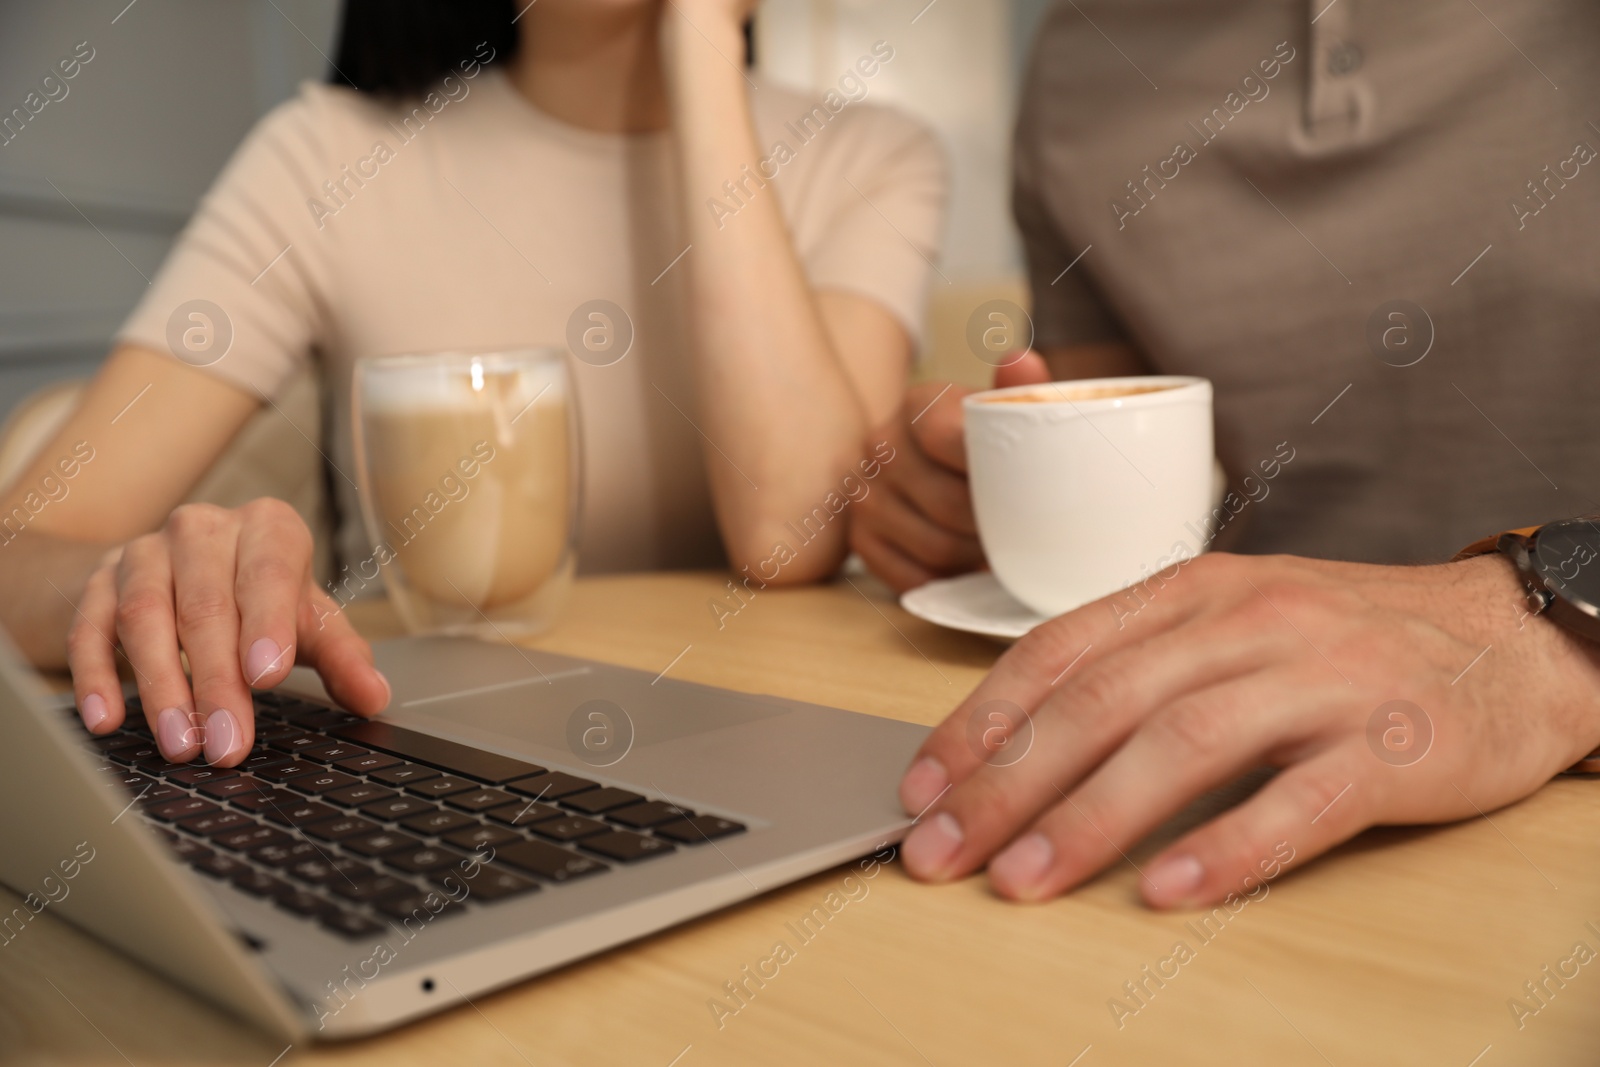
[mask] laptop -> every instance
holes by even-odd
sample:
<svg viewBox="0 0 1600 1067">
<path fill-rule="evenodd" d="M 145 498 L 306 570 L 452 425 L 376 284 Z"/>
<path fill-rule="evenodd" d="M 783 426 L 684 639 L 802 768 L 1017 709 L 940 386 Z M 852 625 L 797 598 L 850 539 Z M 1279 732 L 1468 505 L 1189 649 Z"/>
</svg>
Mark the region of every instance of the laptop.
<svg viewBox="0 0 1600 1067">
<path fill-rule="evenodd" d="M 896 800 L 896 780 L 928 731 L 923 727 L 805 703 L 714 688 L 591 661 L 460 638 L 412 637 L 377 644 L 376 660 L 394 688 L 391 709 L 369 721 L 335 708 L 313 673 L 298 667 L 278 689 L 256 694 L 257 746 L 240 769 L 167 764 L 156 751 L 134 699 L 125 729 L 98 739 L 86 733 L 67 698 L 49 695 L 7 646 L 0 650 L 0 880 L 24 897 L 23 905 L 0 917 L 0 942 L 24 937 L 43 912 L 66 919 L 188 989 L 288 1040 L 336 1039 L 380 1031 L 743 900 L 898 842 L 910 824 Z"/>
</svg>

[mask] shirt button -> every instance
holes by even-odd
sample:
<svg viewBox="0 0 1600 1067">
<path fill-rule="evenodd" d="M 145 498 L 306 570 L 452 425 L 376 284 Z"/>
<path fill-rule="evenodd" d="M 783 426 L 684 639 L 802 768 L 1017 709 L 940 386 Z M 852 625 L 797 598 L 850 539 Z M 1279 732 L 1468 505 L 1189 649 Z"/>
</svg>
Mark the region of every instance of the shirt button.
<svg viewBox="0 0 1600 1067">
<path fill-rule="evenodd" d="M 1362 65 L 1364 55 L 1358 45 L 1350 43 L 1342 43 L 1332 47 L 1328 54 L 1328 70 L 1333 75 L 1338 76 L 1352 73 Z"/>
</svg>

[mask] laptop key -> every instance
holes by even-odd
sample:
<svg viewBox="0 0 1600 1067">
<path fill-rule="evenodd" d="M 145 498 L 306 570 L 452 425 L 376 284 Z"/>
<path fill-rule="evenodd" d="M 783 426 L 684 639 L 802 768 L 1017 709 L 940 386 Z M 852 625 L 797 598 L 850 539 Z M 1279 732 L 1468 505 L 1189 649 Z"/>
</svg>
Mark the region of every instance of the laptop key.
<svg viewBox="0 0 1600 1067">
<path fill-rule="evenodd" d="M 252 777 L 236 776 L 216 781 L 206 782 L 198 787 L 197 791 L 206 796 L 218 800 L 229 800 L 241 797 L 247 797 L 268 791 L 271 787 L 266 783 Z"/>
<path fill-rule="evenodd" d="M 250 869 L 243 861 L 218 853 L 209 853 L 191 859 L 190 864 L 195 868 L 211 876 L 223 879 L 231 879 Z"/>
<path fill-rule="evenodd" d="M 341 842 L 342 847 L 358 854 L 368 856 L 380 856 L 405 849 L 414 849 L 422 846 L 422 841 L 407 834 L 390 831 L 382 831 L 347 839 Z"/>
<path fill-rule="evenodd" d="M 406 829 L 425 836 L 436 836 L 471 825 L 475 825 L 476 820 L 459 812 L 438 810 L 418 814 L 402 820 L 400 824 Z"/>
<path fill-rule="evenodd" d="M 117 733 L 112 735 L 92 737 L 89 743 L 102 754 L 107 754 L 111 752 L 140 746 L 147 743 L 146 739 L 133 735 Z"/>
<path fill-rule="evenodd" d="M 283 714 L 285 720 L 307 730 L 322 731 L 351 722 L 355 717 L 344 712 L 308 705 L 308 710 L 302 711 L 286 709 Z"/>
<path fill-rule="evenodd" d="M 324 769 L 317 764 L 296 759 L 286 759 L 284 761 L 260 768 L 255 772 L 259 777 L 274 782 L 285 783 L 297 777 L 320 772 Z"/>
<path fill-rule="evenodd" d="M 406 791 L 418 796 L 437 799 L 460 793 L 474 791 L 479 787 L 478 783 L 451 776 L 438 776 L 426 780 L 409 782 L 402 786 Z"/>
<path fill-rule="evenodd" d="M 345 899 L 360 903 L 369 903 L 387 897 L 409 895 L 416 892 L 416 886 L 397 877 L 375 873 L 368 875 L 352 875 L 348 880 L 342 879 L 329 883 L 327 890 Z"/>
<path fill-rule="evenodd" d="M 630 805 L 645 799 L 642 795 L 623 789 L 612 787 L 604 787 L 575 794 L 562 801 L 563 806 L 591 815 Z"/>
<path fill-rule="evenodd" d="M 349 837 L 381 831 L 382 827 L 373 821 L 353 815 L 346 815 L 339 818 L 310 824 L 302 828 L 309 836 L 328 841 L 340 841 Z"/>
<path fill-rule="evenodd" d="M 462 858 L 459 854 L 443 848 L 426 847 L 415 849 L 386 854 L 382 861 L 388 866 L 413 874 L 427 873 L 455 866 Z"/>
<path fill-rule="evenodd" d="M 328 929 L 351 940 L 376 936 L 386 933 L 386 928 L 375 921 L 355 911 L 345 908 L 337 908 L 318 917 L 320 923 Z"/>
<path fill-rule="evenodd" d="M 297 777 L 285 783 L 290 789 L 310 795 L 314 795 L 360 784 L 360 780 L 337 770 L 322 769 L 317 773 Z"/>
<path fill-rule="evenodd" d="M 178 821 L 177 825 L 188 832 L 201 836 L 209 837 L 215 834 L 255 825 L 251 819 L 245 815 L 235 811 L 220 811 L 213 814 L 198 815 Z"/>
<path fill-rule="evenodd" d="M 294 891 L 294 886 L 268 873 L 247 867 L 229 879 L 233 885 L 245 892 L 255 896 L 272 898 Z"/>
<path fill-rule="evenodd" d="M 156 747 L 153 742 L 146 742 L 140 745 L 124 747 L 104 754 L 110 759 L 118 763 L 129 765 L 161 757 L 160 751 Z"/>
<path fill-rule="evenodd" d="M 599 821 L 580 816 L 567 816 L 562 818 L 540 822 L 532 827 L 533 832 L 543 837 L 562 842 L 574 841 L 580 838 L 609 831 L 610 827 Z"/>
<path fill-rule="evenodd" d="M 606 818 L 622 825 L 641 829 L 684 818 L 691 818 L 696 814 L 692 811 L 663 801 L 650 801 L 607 812 Z"/>
<path fill-rule="evenodd" d="M 394 798 L 363 805 L 360 810 L 373 818 L 389 821 L 395 821 L 419 813 L 439 810 L 436 805 L 415 798 L 396 795 Z"/>
<path fill-rule="evenodd" d="M 359 757 L 363 755 L 369 754 L 369 750 L 354 745 L 329 742 L 319 746 L 305 749 L 302 753 L 304 758 L 327 764 L 335 763 L 340 760 Z"/>
<path fill-rule="evenodd" d="M 289 892 L 280 894 L 273 898 L 278 905 L 296 914 L 307 917 L 320 919 L 338 909 L 332 903 L 308 891 L 295 889 Z"/>
<path fill-rule="evenodd" d="M 211 839 L 212 843 L 235 851 L 247 852 L 267 846 L 291 843 L 293 839 L 285 832 L 272 827 L 253 823 L 249 825 L 213 835 Z"/>
<path fill-rule="evenodd" d="M 473 825 L 441 836 L 448 843 L 472 852 L 483 846 L 493 847 L 509 841 L 521 841 L 522 837 L 508 829 L 481 824 Z"/>
<path fill-rule="evenodd" d="M 314 748 L 327 743 L 327 739 L 320 735 L 303 731 L 291 736 L 277 739 L 269 742 L 269 747 L 283 753 L 294 755 L 303 750 Z"/>
<path fill-rule="evenodd" d="M 165 775 L 168 780 L 190 786 L 197 786 L 206 782 L 237 777 L 239 772 L 233 769 L 207 766 L 189 766 Z"/>
<path fill-rule="evenodd" d="M 596 782 L 562 772 L 549 772 L 544 774 L 522 779 L 508 784 L 506 788 L 517 794 L 543 800 L 553 800 L 598 787 Z"/>
<path fill-rule="evenodd" d="M 563 883 L 581 877 L 610 870 L 607 864 L 543 842 L 533 841 L 523 841 L 496 847 L 496 860 L 555 883 Z"/>
<path fill-rule="evenodd" d="M 362 782 L 321 794 L 320 799 L 347 807 L 357 807 L 378 801 L 391 799 L 399 795 L 395 791 L 385 787 Z"/>
<path fill-rule="evenodd" d="M 430 767 L 409 763 L 402 763 L 393 767 L 381 769 L 370 773 L 369 777 L 384 784 L 402 787 L 411 783 L 440 776 L 440 772 Z"/>
<path fill-rule="evenodd" d="M 335 766 L 350 773 L 357 774 L 366 774 L 374 771 L 400 765 L 403 761 L 396 757 L 378 753 L 368 753 L 364 755 L 356 756 L 336 761 Z"/>
<path fill-rule="evenodd" d="M 276 751 L 258 748 L 253 754 L 241 763 L 238 768 L 242 772 L 253 772 L 265 767 L 278 765 L 290 761 L 290 757 Z"/>
<path fill-rule="evenodd" d="M 258 862 L 275 868 L 282 869 L 301 861 L 325 856 L 324 851 L 314 844 L 306 841 L 292 841 L 285 844 L 273 844 L 257 848 L 251 852 L 250 856 Z"/>
<path fill-rule="evenodd" d="M 607 833 L 579 840 L 580 847 L 621 862 L 632 862 L 675 851 L 675 845 L 658 838 L 623 830 L 613 830 Z"/>
<path fill-rule="evenodd" d="M 146 811 L 157 803 L 185 796 L 184 791 L 168 783 L 152 783 L 141 788 L 135 798 Z"/>
<path fill-rule="evenodd" d="M 475 877 L 469 878 L 459 871 L 448 870 L 431 873 L 428 879 L 444 884 L 454 892 L 457 885 L 465 885 L 468 891 L 467 900 L 472 901 L 489 902 L 537 891 L 541 888 L 538 883 L 507 870 L 492 866 L 482 866 Z"/>
<path fill-rule="evenodd" d="M 170 847 L 180 860 L 192 864 L 201 858 L 211 856 L 213 851 L 191 838 L 174 836 L 169 839 Z M 164 828 L 158 828 L 169 834 Z"/>
<path fill-rule="evenodd" d="M 514 802 L 516 798 L 511 794 L 497 788 L 481 788 L 474 791 L 455 794 L 446 798 L 446 803 L 453 807 L 476 813 Z"/>
<path fill-rule="evenodd" d="M 266 743 L 300 735 L 305 732 L 294 726 L 278 721 L 267 721 L 257 722 L 256 739 L 258 743 Z"/>
<path fill-rule="evenodd" d="M 567 813 L 551 805 L 530 801 L 520 801 L 510 805 L 487 812 L 488 818 L 508 826 L 517 827 L 529 826 L 539 822 L 560 817 Z"/>
<path fill-rule="evenodd" d="M 654 831 L 657 835 L 687 844 L 697 844 L 717 838 L 741 832 L 747 829 L 743 824 L 711 815 L 702 815 L 689 819 L 682 819 L 655 827 Z"/>
<path fill-rule="evenodd" d="M 433 891 L 418 891 L 412 894 L 381 899 L 374 904 L 377 910 L 393 918 L 403 920 L 413 918 L 420 922 L 426 922 L 437 917 L 463 913 L 463 909 L 447 896 Z"/>
<path fill-rule="evenodd" d="M 334 808 L 316 801 L 307 801 L 292 805 L 281 806 L 274 805 L 261 812 L 265 817 L 274 821 L 293 826 L 303 826 L 340 816 L 341 812 Z"/>
<path fill-rule="evenodd" d="M 303 798 L 295 794 L 269 787 L 252 793 L 238 794 L 230 799 L 231 805 L 259 814 L 303 803 Z"/>
<path fill-rule="evenodd" d="M 331 734 L 367 747 L 399 756 L 486 784 L 496 785 L 541 772 L 543 768 L 528 762 L 378 721 L 360 721 L 350 725 L 328 730 Z"/>
<path fill-rule="evenodd" d="M 173 822 L 191 816 L 214 813 L 222 810 L 219 805 L 199 798 L 186 796 L 149 807 L 145 810 L 154 818 Z"/>
</svg>

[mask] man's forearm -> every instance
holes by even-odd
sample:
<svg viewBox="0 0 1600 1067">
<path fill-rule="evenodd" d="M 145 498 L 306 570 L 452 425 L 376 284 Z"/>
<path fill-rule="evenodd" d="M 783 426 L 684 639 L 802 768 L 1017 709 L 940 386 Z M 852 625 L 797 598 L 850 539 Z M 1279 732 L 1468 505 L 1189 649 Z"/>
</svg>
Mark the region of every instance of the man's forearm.
<svg viewBox="0 0 1600 1067">
<path fill-rule="evenodd" d="M 71 541 L 26 530 L 14 535 L 0 535 L 0 621 L 20 650 L 35 667 L 60 670 L 66 666 L 66 636 L 86 581 L 110 546 Z"/>
</svg>

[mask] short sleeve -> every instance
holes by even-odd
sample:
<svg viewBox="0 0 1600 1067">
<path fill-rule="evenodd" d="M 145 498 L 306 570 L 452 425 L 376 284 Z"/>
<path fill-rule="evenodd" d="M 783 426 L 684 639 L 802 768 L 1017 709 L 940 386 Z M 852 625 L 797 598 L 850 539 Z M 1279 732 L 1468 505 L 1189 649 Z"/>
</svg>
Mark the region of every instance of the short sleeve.
<svg viewBox="0 0 1600 1067">
<path fill-rule="evenodd" d="M 307 84 L 298 96 L 270 112 L 252 129 L 206 193 L 142 299 L 118 333 L 117 340 L 173 354 L 252 393 L 270 397 L 288 382 L 326 331 L 334 231 L 327 223 L 330 194 L 322 184 L 341 178 L 327 151 L 336 117 L 333 96 L 345 90 Z"/>
<path fill-rule="evenodd" d="M 841 289 L 871 297 L 892 312 L 915 340 L 922 334 L 929 282 L 941 251 L 948 185 L 947 168 L 942 147 L 931 131 L 900 113 L 881 107 L 861 108 L 847 134 L 833 149 L 849 164 L 836 173 L 839 178 L 826 224 L 817 239 L 801 251 L 807 276 L 814 289 Z"/>
<path fill-rule="evenodd" d="M 1026 108 L 1017 126 L 1013 157 L 1013 213 L 1022 241 L 1029 278 L 1036 347 L 1046 347 L 1123 340 L 1127 334 L 1104 303 L 1091 280 L 1091 271 L 1079 257 L 1085 249 L 1065 235 L 1049 208 L 1047 180 L 1040 162 L 1041 138 Z"/>
</svg>

